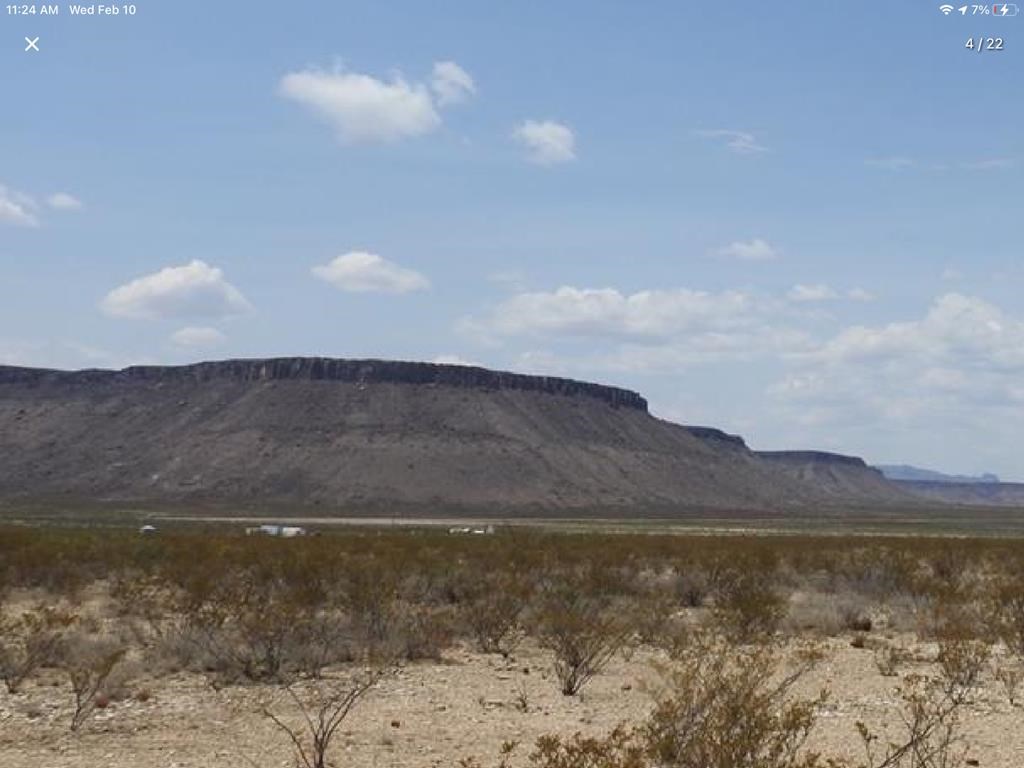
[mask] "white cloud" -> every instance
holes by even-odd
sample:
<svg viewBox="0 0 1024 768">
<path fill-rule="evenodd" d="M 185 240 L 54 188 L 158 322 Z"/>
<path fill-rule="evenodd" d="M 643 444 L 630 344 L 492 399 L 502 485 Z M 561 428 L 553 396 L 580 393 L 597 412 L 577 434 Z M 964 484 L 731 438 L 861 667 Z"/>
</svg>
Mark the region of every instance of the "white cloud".
<svg viewBox="0 0 1024 768">
<path fill-rule="evenodd" d="M 997 460 L 1006 440 L 1017 439 L 1024 427 L 1024 321 L 977 297 L 949 293 L 935 299 L 928 311 L 919 319 L 872 326 L 854 326 L 842 330 L 810 352 L 788 356 L 792 367 L 771 391 L 776 400 L 796 423 L 854 433 L 871 424 L 871 430 L 861 438 L 884 446 L 915 431 L 921 435 L 961 435 L 978 443 L 971 450 L 977 452 L 988 450 L 990 437 L 1002 433 L 1003 445 L 997 441 L 989 452 Z"/>
<path fill-rule="evenodd" d="M 743 261 L 769 261 L 777 259 L 780 254 L 780 250 L 763 239 L 758 238 L 748 241 L 735 241 L 717 250 L 718 255 Z"/>
<path fill-rule="evenodd" d="M 862 288 L 857 287 L 847 291 L 846 297 L 852 301 L 865 302 L 869 302 L 874 301 L 875 297 L 872 293 Z"/>
<path fill-rule="evenodd" d="M 226 342 L 226 336 L 216 328 L 190 326 L 179 329 L 171 335 L 171 342 L 177 346 L 187 348 L 210 348 L 219 346 Z"/>
<path fill-rule="evenodd" d="M 685 289 L 642 291 L 626 295 L 614 289 L 583 289 L 566 286 L 551 292 L 521 293 L 502 302 L 495 308 L 485 326 L 501 335 L 545 334 L 575 336 L 600 336 L 630 338 L 658 338 L 691 331 L 727 330 L 747 324 L 755 310 L 753 299 L 742 292 L 730 291 L 716 294 Z"/>
<path fill-rule="evenodd" d="M 915 361 L 946 365 L 970 363 L 981 368 L 1024 369 L 1024 322 L 1009 316 L 996 306 L 977 298 L 955 293 L 949 293 L 937 298 L 924 318 L 918 321 L 891 323 L 880 327 L 854 326 L 843 331 L 823 346 L 814 356 L 817 360 L 833 363 L 868 360 L 878 361 L 897 358 L 907 362 Z"/>
<path fill-rule="evenodd" d="M 100 304 L 103 312 L 116 317 L 139 318 L 199 317 L 218 317 L 250 311 L 251 306 L 238 289 L 226 281 L 222 271 L 198 259 L 185 265 L 165 268 L 157 272 L 131 281 L 110 291 Z"/>
<path fill-rule="evenodd" d="M 37 206 L 32 197 L 0 185 L 0 223 L 6 223 L 19 226 L 34 227 L 40 225 L 35 213 Z"/>
<path fill-rule="evenodd" d="M 786 295 L 791 301 L 803 303 L 819 302 L 832 300 L 838 298 L 836 291 L 829 286 L 824 284 L 815 284 L 811 285 L 797 284 Z"/>
<path fill-rule="evenodd" d="M 726 129 L 696 130 L 696 135 L 704 138 L 724 140 L 725 146 L 732 152 L 736 154 L 753 154 L 766 152 L 767 148 L 760 143 L 752 133 L 742 131 Z"/>
<path fill-rule="evenodd" d="M 463 69 L 453 61 L 436 62 L 433 68 L 431 86 L 436 95 L 438 105 L 443 106 L 462 102 L 476 93 L 476 88 L 473 78 Z"/>
<path fill-rule="evenodd" d="M 83 204 L 79 199 L 68 193 L 62 192 L 51 195 L 47 200 L 47 204 L 52 208 L 56 210 L 66 211 L 79 210 L 83 208 Z"/>
<path fill-rule="evenodd" d="M 547 166 L 569 162 L 576 159 L 575 148 L 575 135 L 571 128 L 565 124 L 549 120 L 542 121 L 526 120 L 517 126 L 513 132 L 513 138 L 527 149 L 527 158 L 534 163 Z"/>
<path fill-rule="evenodd" d="M 430 133 L 442 123 L 427 86 L 419 83 L 411 84 L 396 74 L 388 82 L 368 75 L 348 72 L 330 72 L 314 69 L 286 74 L 279 85 L 281 93 L 326 119 L 335 129 L 339 140 L 345 144 L 391 142 Z"/>
<path fill-rule="evenodd" d="M 997 157 L 962 163 L 962 167 L 967 170 L 999 170 L 1011 168 L 1016 165 L 1016 159 L 1008 157 Z"/>
<path fill-rule="evenodd" d="M 428 289 L 430 285 L 428 278 L 413 270 L 402 267 L 375 254 L 359 251 L 352 251 L 335 258 L 327 264 L 313 267 L 312 272 L 316 277 L 327 282 L 344 291 L 351 292 L 369 292 L 399 294 Z"/>
</svg>

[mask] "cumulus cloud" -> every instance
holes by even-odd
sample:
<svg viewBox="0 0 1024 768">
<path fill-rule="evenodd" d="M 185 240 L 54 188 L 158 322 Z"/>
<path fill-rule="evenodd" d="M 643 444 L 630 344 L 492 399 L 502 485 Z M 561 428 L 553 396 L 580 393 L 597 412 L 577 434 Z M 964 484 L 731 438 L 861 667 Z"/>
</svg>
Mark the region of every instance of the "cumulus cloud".
<svg viewBox="0 0 1024 768">
<path fill-rule="evenodd" d="M 189 326 L 180 329 L 171 335 L 171 341 L 174 345 L 185 348 L 211 348 L 219 346 L 226 342 L 226 336 L 216 328 L 198 326 Z"/>
<path fill-rule="evenodd" d="M 281 94 L 305 107 L 330 123 L 336 131 L 338 139 L 345 144 L 392 142 L 429 133 L 442 123 L 427 85 L 408 82 L 397 73 L 388 81 L 363 74 L 309 69 L 285 75 L 280 84 Z"/>
<path fill-rule="evenodd" d="M 732 329 L 751 322 L 755 311 L 754 300 L 746 294 L 736 291 L 713 293 L 683 289 L 642 291 L 626 295 L 613 288 L 591 289 L 566 286 L 551 292 L 530 292 L 518 294 L 498 304 L 485 325 L 499 335 L 521 335 L 536 334 L 633 338 L 661 338 L 689 331 Z"/>
<path fill-rule="evenodd" d="M 780 250 L 763 239 L 755 238 L 749 241 L 735 241 L 717 250 L 717 254 L 722 257 L 745 261 L 769 261 L 777 259 L 780 254 Z"/>
<path fill-rule="evenodd" d="M 312 272 L 316 277 L 346 292 L 403 294 L 430 288 L 429 280 L 422 274 L 389 261 L 375 254 L 361 251 L 352 251 L 336 257 L 326 264 L 313 267 Z"/>
<path fill-rule="evenodd" d="M 340 142 L 348 145 L 366 143 L 386 143 L 419 136 L 432 132 L 442 124 L 440 108 L 465 101 L 476 93 L 476 85 L 471 75 L 453 61 L 435 62 L 429 82 L 410 82 L 397 73 L 387 79 L 341 70 L 329 71 L 313 68 L 286 74 L 281 80 L 279 88 L 281 95 L 300 104 L 332 125 Z"/>
<path fill-rule="evenodd" d="M 894 456 L 893 446 L 913 435 L 955 437 L 971 444 L 971 454 L 988 462 L 1006 463 L 1006 446 L 1019 440 L 1024 423 L 1024 320 L 978 297 L 949 293 L 936 298 L 922 317 L 905 321 L 845 328 L 810 351 L 789 356 L 789 370 L 769 391 L 784 420 L 818 430 L 828 427 L 829 433 L 853 435 L 863 451 L 872 443 L 879 452 Z"/>
<path fill-rule="evenodd" d="M 513 132 L 513 139 L 526 148 L 528 161 L 547 166 L 570 162 L 576 159 L 574 133 L 570 127 L 564 124 L 550 120 L 539 121 L 527 120 L 517 125 Z"/>
<path fill-rule="evenodd" d="M 1009 316 L 998 307 L 981 299 L 956 293 L 948 293 L 935 300 L 924 318 L 916 321 L 892 323 L 876 327 L 858 325 L 846 329 L 823 346 L 814 356 L 819 361 L 833 363 L 870 360 L 879 361 L 896 359 L 946 365 L 967 363 L 982 368 L 998 368 L 1004 370 L 1024 370 L 1024 322 Z"/>
<path fill-rule="evenodd" d="M 50 196 L 47 200 L 49 207 L 56 210 L 67 211 L 79 210 L 83 208 L 83 204 L 77 197 L 65 192 L 59 192 Z"/>
<path fill-rule="evenodd" d="M 697 136 L 704 138 L 723 141 L 727 149 L 736 154 L 746 155 L 766 152 L 767 148 L 760 143 L 752 133 L 737 130 L 725 129 L 704 129 L 696 131 Z"/>
<path fill-rule="evenodd" d="M 131 318 L 216 317 L 244 313 L 252 307 L 239 290 L 226 281 L 222 271 L 197 259 L 185 265 L 165 268 L 157 272 L 131 281 L 110 291 L 101 302 L 101 309 L 109 316 Z"/>
<path fill-rule="evenodd" d="M 824 284 L 814 284 L 810 285 L 800 284 L 796 284 L 787 294 L 787 298 L 794 302 L 803 303 L 807 303 L 827 301 L 838 298 L 837 292 L 829 286 Z"/>
<path fill-rule="evenodd" d="M 35 213 L 37 206 L 34 200 L 29 196 L 0 185 L 0 222 L 18 226 L 35 227 L 40 224 Z"/>
<path fill-rule="evenodd" d="M 466 71 L 453 61 L 445 61 L 435 63 L 432 74 L 431 87 L 436 95 L 437 103 L 441 106 L 463 102 L 476 93 L 476 87 L 473 79 Z"/>
</svg>

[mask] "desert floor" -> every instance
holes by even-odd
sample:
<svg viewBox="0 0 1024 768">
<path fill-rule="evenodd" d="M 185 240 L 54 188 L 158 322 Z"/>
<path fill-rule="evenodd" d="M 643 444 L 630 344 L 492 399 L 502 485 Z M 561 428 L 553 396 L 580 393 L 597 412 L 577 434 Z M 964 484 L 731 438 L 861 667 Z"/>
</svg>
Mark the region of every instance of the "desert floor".
<svg viewBox="0 0 1024 768">
<path fill-rule="evenodd" d="M 509 660 L 460 649 L 447 651 L 442 662 L 409 664 L 369 693 L 342 726 L 331 754 L 337 766 L 451 766 L 470 755 L 494 764 L 503 740 L 519 741 L 519 763 L 541 734 L 604 733 L 619 723 L 642 720 L 651 703 L 651 685 L 656 684 L 655 651 L 638 650 L 628 659 L 619 657 L 577 697 L 561 696 L 550 671 L 551 659 L 546 652 L 527 643 Z M 75 735 L 68 728 L 72 702 L 68 684 L 54 673 L 41 675 L 16 695 L 0 693 L 0 765 L 4 768 L 115 767 L 215 768 L 219 766 L 275 768 L 294 765 L 288 738 L 261 712 L 265 704 L 287 721 L 297 722 L 298 712 L 283 692 L 270 686 L 235 686 L 214 691 L 200 675 L 183 674 L 133 681 L 131 689 L 149 693 L 144 702 L 133 696 L 102 709 Z M 895 678 L 881 676 L 871 650 L 851 647 L 850 637 L 826 640 L 824 661 L 800 683 L 800 692 L 812 695 L 824 686 L 832 692 L 808 745 L 829 756 L 862 757 L 854 723 L 860 720 L 895 737 L 900 720 L 896 687 L 907 674 L 934 672 L 936 647 L 907 636 L 890 639 L 907 645 L 915 654 Z M 963 717 L 967 764 L 995 768 L 1018 768 L 1024 764 L 1024 708 L 1010 705 L 1005 692 L 989 671 Z"/>
</svg>

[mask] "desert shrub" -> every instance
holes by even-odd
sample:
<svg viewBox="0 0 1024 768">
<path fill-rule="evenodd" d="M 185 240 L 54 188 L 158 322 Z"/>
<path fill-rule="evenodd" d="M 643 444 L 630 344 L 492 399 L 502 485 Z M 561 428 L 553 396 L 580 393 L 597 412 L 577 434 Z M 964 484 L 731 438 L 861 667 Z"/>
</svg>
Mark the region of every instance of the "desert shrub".
<svg viewBox="0 0 1024 768">
<path fill-rule="evenodd" d="M 953 700 L 965 700 L 978 685 L 991 655 L 991 648 L 987 639 L 978 636 L 979 621 L 965 605 L 947 605 L 937 611 L 935 619 L 935 632 L 939 642 L 938 662 L 946 695 Z"/>
<path fill-rule="evenodd" d="M 888 737 L 883 747 L 881 737 L 861 722 L 856 723 L 865 753 L 866 762 L 862 768 L 950 768 L 963 764 L 966 747 L 961 731 L 960 711 L 964 701 L 951 695 L 941 681 L 929 681 L 919 676 L 910 676 L 899 690 L 902 702 L 899 717 L 902 734 L 896 738 Z"/>
<path fill-rule="evenodd" d="M 787 612 L 786 600 L 771 583 L 767 575 L 751 569 L 731 571 L 722 577 L 716 594 L 713 618 L 718 629 L 736 642 L 768 641 L 776 632 Z"/>
<path fill-rule="evenodd" d="M 656 692 L 655 708 L 646 720 L 636 727 L 618 726 L 605 736 L 542 736 L 527 760 L 530 768 L 814 768 L 826 766 L 815 754 L 804 751 L 804 744 L 815 722 L 817 710 L 825 700 L 825 694 L 809 700 L 792 696 L 793 687 L 811 667 L 813 654 L 805 654 L 791 667 L 784 667 L 775 651 L 763 646 L 740 648 L 719 638 L 703 636 L 691 645 L 687 657 L 662 669 L 662 685 Z M 506 742 L 497 768 L 507 768 L 515 744 Z M 476 759 L 461 760 L 461 768 L 482 768 Z M 839 763 L 827 764 L 839 768 Z"/>
<path fill-rule="evenodd" d="M 53 664 L 58 660 L 67 631 L 77 618 L 75 614 L 54 607 L 38 606 L 15 619 L 5 619 L 0 615 L 0 673 L 9 692 L 16 693 L 24 682 L 40 667 Z"/>
<path fill-rule="evenodd" d="M 199 661 L 217 684 L 241 681 L 280 681 L 301 669 L 315 676 L 326 664 L 351 657 L 351 634 L 334 633 L 343 627 L 331 613 L 313 605 L 305 583 L 287 580 L 272 569 L 247 568 L 198 585 L 192 584 L 183 594 L 181 608 L 184 618 L 172 642 L 186 656 Z"/>
<path fill-rule="evenodd" d="M 986 642 L 968 635 L 949 633 L 940 637 L 939 646 L 938 661 L 947 693 L 952 698 L 966 698 L 979 684 L 991 653 L 991 648 Z"/>
<path fill-rule="evenodd" d="M 568 574 L 546 587 L 535 621 L 539 644 L 553 652 L 555 673 L 564 695 L 574 695 L 601 670 L 625 644 L 632 629 L 621 613 L 613 611 L 608 597 L 595 593 L 587 588 L 587 578 Z"/>
<path fill-rule="evenodd" d="M 80 636 L 68 642 L 61 661 L 61 665 L 69 680 L 74 700 L 74 707 L 70 725 L 72 731 L 78 730 L 94 712 L 105 686 L 110 682 L 112 674 L 126 655 L 126 649 L 107 639 Z"/>
<path fill-rule="evenodd" d="M 362 557 L 346 559 L 341 586 L 341 598 L 345 609 L 364 636 L 368 644 L 383 643 L 390 633 L 396 614 L 398 594 L 398 572 L 381 558 L 368 555 Z"/>
<path fill-rule="evenodd" d="M 118 572 L 110 582 L 109 591 L 119 617 L 144 620 L 149 635 L 159 637 L 162 633 L 164 621 L 174 606 L 168 583 L 155 574 L 147 574 L 134 570 Z"/>
<path fill-rule="evenodd" d="M 379 646 L 380 650 L 379 657 L 386 659 L 404 659 L 409 661 L 426 660 L 440 661 L 443 650 L 451 645 L 455 632 L 455 620 L 452 611 L 441 609 L 432 609 L 420 606 L 405 606 L 398 613 L 394 623 L 391 637 Z"/>
<path fill-rule="evenodd" d="M 802 748 L 815 722 L 817 709 L 825 701 L 825 692 L 815 699 L 798 699 L 790 696 L 792 687 L 810 667 L 803 662 L 787 674 L 782 672 L 776 652 L 764 647 L 741 649 L 718 639 L 694 644 L 688 658 L 666 670 L 664 687 L 657 697 L 655 709 L 639 731 L 645 750 L 653 765 L 676 768 L 808 768 L 819 764 L 816 755 L 802 753 Z"/>
<path fill-rule="evenodd" d="M 534 768 L 643 768 L 648 765 L 644 747 L 637 735 L 621 725 L 604 737 L 585 737 L 578 733 L 568 739 L 548 734 L 538 739 L 534 750 L 529 756 L 530 765 Z"/>
<path fill-rule="evenodd" d="M 862 600 L 848 599 L 838 600 L 837 608 L 841 625 L 846 630 L 861 633 L 871 632 L 873 626 L 873 621 L 866 605 Z"/>
<path fill-rule="evenodd" d="M 673 619 L 677 609 L 677 602 L 673 594 L 659 588 L 648 588 L 631 599 L 627 612 L 634 631 L 641 642 L 656 645 L 664 645 L 665 638 L 675 636 L 679 629 Z"/>
<path fill-rule="evenodd" d="M 1008 649 L 1020 659 L 1024 659 L 1024 577 L 1018 578 L 1004 578 L 992 587 L 988 596 L 989 623 L 994 634 L 1002 640 Z"/>
<path fill-rule="evenodd" d="M 835 607 L 827 602 L 819 595 L 801 595 L 797 596 L 791 601 L 782 624 L 783 631 L 789 634 L 799 634 L 805 632 L 819 633 L 828 636 L 837 635 L 840 631 L 840 623 Z"/>
<path fill-rule="evenodd" d="M 328 768 L 327 756 L 336 733 L 357 703 L 373 688 L 385 673 L 381 668 L 344 680 L 321 680 L 300 694 L 293 685 L 284 686 L 288 697 L 300 716 L 292 722 L 275 713 L 266 705 L 262 711 L 289 740 L 293 747 L 295 762 L 300 768 Z"/>
<path fill-rule="evenodd" d="M 284 671 L 285 655 L 290 642 L 295 635 L 297 618 L 290 607 L 279 604 L 271 604 L 260 607 L 246 602 L 235 604 L 219 604 L 191 617 L 181 637 L 195 648 L 207 671 L 215 674 L 220 682 L 233 682 L 243 679 L 254 681 L 277 680 Z"/>
<path fill-rule="evenodd" d="M 874 600 L 886 601 L 896 595 L 916 592 L 920 584 L 920 561 L 903 546 L 898 547 L 879 546 L 858 548 L 841 559 L 835 567 L 835 576 L 844 589 L 849 589 Z"/>
<path fill-rule="evenodd" d="M 472 573 L 459 590 L 459 601 L 465 621 L 479 649 L 486 653 L 500 653 L 507 656 L 515 648 L 521 636 L 521 619 L 530 599 L 531 591 L 528 581 L 520 575 L 502 572 Z"/>
<path fill-rule="evenodd" d="M 950 542 L 944 541 L 939 544 L 937 549 L 927 557 L 927 564 L 930 568 L 931 575 L 945 591 L 956 593 L 963 587 L 970 572 L 971 556 L 959 542 Z"/>
<path fill-rule="evenodd" d="M 694 608 L 703 607 L 708 598 L 711 591 L 707 574 L 703 571 L 694 566 L 690 567 L 676 567 L 676 575 L 673 586 L 675 595 L 683 606 Z"/>
<path fill-rule="evenodd" d="M 885 643 L 874 648 L 874 660 L 880 674 L 885 677 L 894 677 L 899 675 L 900 669 L 912 659 L 911 652 L 902 646 Z"/>
<path fill-rule="evenodd" d="M 1024 670 L 1019 663 L 1005 659 L 1001 659 L 993 665 L 993 677 L 999 683 L 1011 706 L 1015 707 L 1021 683 L 1024 679 Z"/>
<path fill-rule="evenodd" d="M 334 664 L 353 661 L 358 657 L 359 649 L 350 620 L 345 615 L 329 610 L 311 610 L 296 626 L 285 655 L 297 671 L 314 679 L 322 677 L 325 668 Z"/>
</svg>

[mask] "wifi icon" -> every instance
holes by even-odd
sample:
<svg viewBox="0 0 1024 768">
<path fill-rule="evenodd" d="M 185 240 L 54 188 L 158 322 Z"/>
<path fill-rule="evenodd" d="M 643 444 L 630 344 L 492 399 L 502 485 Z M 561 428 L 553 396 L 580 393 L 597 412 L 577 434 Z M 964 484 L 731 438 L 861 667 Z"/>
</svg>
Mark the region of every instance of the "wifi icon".
<svg viewBox="0 0 1024 768">
<path fill-rule="evenodd" d="M 942 14 L 947 16 L 951 14 L 954 9 L 955 9 L 953 5 L 949 4 L 943 4 L 938 7 Z"/>
</svg>

